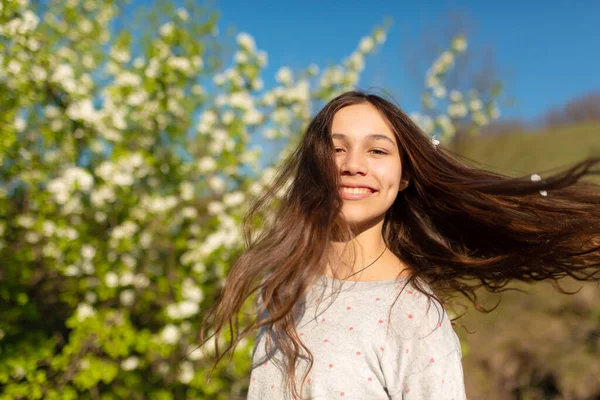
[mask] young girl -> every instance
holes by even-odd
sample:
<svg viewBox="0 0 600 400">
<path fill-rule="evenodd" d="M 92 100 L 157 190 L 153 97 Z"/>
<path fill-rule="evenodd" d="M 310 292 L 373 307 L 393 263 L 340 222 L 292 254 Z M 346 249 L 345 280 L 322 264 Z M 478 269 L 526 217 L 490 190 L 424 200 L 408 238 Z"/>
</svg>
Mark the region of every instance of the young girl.
<svg viewBox="0 0 600 400">
<path fill-rule="evenodd" d="M 231 339 L 225 353 L 232 350 L 242 338 L 257 328 L 248 398 L 257 400 L 276 399 L 466 399 L 460 345 L 444 307 L 453 293 L 461 293 L 476 305 L 475 290 L 482 286 L 491 292 L 499 291 L 511 280 L 531 281 L 569 276 L 581 280 L 600 280 L 600 186 L 579 179 L 594 172 L 599 159 L 589 159 L 560 174 L 544 179 L 512 178 L 470 166 L 430 140 L 398 107 L 376 95 L 354 91 L 341 94 L 325 106 L 310 123 L 300 144 L 282 166 L 273 186 L 251 207 L 246 218 L 244 234 L 247 249 L 234 264 L 215 307 L 206 316 L 202 327 L 212 327 L 217 339 L 228 325 Z M 257 293 L 258 315 L 239 333 L 239 314 L 246 299 Z M 254 233 L 256 217 L 262 223 Z M 201 330 L 201 343 L 207 341 Z"/>
</svg>

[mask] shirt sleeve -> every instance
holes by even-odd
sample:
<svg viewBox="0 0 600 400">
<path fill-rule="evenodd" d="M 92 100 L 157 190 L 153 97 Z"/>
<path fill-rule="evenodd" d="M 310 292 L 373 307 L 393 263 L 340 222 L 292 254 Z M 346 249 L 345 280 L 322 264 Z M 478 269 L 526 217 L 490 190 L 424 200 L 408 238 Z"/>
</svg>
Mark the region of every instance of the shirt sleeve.
<svg viewBox="0 0 600 400">
<path fill-rule="evenodd" d="M 439 303 L 433 302 L 437 307 L 432 306 L 428 313 L 421 313 L 417 310 L 412 311 L 415 318 L 411 318 L 403 324 L 404 334 L 393 334 L 389 336 L 387 341 L 389 350 L 381 360 L 381 366 L 389 396 L 393 400 L 423 400 L 427 399 L 446 400 L 466 400 L 462 362 L 462 352 L 459 339 L 454 331 L 447 315 Z M 410 330 L 412 319 L 416 319 L 414 326 Z"/>
<path fill-rule="evenodd" d="M 455 350 L 440 359 L 436 360 L 429 366 L 422 371 L 407 376 L 398 391 L 390 394 L 391 400 L 423 400 L 427 399 L 454 400 L 466 400 L 463 372 L 461 362 L 461 354 Z"/>
</svg>

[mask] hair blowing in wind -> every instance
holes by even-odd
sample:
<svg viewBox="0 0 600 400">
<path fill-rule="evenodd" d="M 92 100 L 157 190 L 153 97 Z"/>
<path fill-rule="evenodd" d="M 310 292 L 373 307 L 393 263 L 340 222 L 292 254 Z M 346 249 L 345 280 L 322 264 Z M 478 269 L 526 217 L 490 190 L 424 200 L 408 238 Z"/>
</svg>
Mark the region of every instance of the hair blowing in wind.
<svg viewBox="0 0 600 400">
<path fill-rule="evenodd" d="M 289 391 L 300 397 L 294 378 L 300 353 L 308 353 L 311 367 L 313 360 L 309 350 L 303 345 L 296 331 L 293 309 L 303 294 L 321 274 L 328 261 L 329 248 L 331 241 L 352 238 L 352 228 L 339 216 L 343 203 L 338 190 L 341 179 L 336 163 L 331 133 L 332 120 L 335 113 L 346 106 L 368 103 L 375 107 L 387 122 L 396 137 L 402 162 L 402 172 L 410 181 L 386 213 L 382 233 L 387 246 L 410 270 L 410 281 L 424 294 L 431 297 L 418 283 L 421 279 L 434 290 L 434 297 L 443 304 L 460 293 L 482 312 L 490 312 L 477 304 L 476 290 L 482 288 L 490 292 L 501 292 L 510 281 L 556 280 L 568 276 L 580 281 L 600 281 L 600 186 L 585 179 L 599 173 L 600 158 L 587 159 L 557 174 L 533 182 L 528 176 L 514 178 L 476 167 L 440 146 L 432 145 L 431 139 L 396 105 L 376 95 L 352 90 L 334 98 L 310 122 L 298 146 L 280 167 L 273 185 L 250 206 L 244 221 L 244 251 L 233 265 L 215 304 L 204 317 L 200 332 L 201 345 L 215 334 L 216 364 L 244 337 L 267 325 L 283 353 Z M 243 305 L 259 293 L 265 312 L 246 316 Z M 221 337 L 227 337 L 224 348 L 219 341 Z"/>
</svg>

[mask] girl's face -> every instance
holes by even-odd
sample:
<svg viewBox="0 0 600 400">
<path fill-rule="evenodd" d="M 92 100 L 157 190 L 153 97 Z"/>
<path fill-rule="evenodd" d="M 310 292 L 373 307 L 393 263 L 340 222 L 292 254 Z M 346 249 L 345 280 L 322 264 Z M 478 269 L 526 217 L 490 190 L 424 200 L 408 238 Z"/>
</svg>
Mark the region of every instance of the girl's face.
<svg viewBox="0 0 600 400">
<path fill-rule="evenodd" d="M 369 103 L 364 103 L 345 107 L 336 112 L 333 119 L 331 133 L 336 155 L 336 161 L 341 178 L 340 194 L 344 202 L 342 213 L 347 222 L 359 225 L 370 225 L 379 222 L 396 199 L 398 192 L 408 185 L 407 181 L 401 181 L 402 173 L 401 160 L 395 135 L 377 109 Z M 368 189 L 352 189 L 348 192 L 347 186 L 362 186 Z"/>
</svg>

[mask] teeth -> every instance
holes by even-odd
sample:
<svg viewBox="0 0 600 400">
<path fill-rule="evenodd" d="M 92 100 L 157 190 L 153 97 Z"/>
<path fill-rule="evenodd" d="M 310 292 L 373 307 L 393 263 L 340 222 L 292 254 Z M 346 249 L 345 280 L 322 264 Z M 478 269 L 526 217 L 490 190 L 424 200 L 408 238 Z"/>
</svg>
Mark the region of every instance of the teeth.
<svg viewBox="0 0 600 400">
<path fill-rule="evenodd" d="M 342 190 L 343 192 L 353 194 L 363 194 L 370 193 L 372 192 L 368 189 L 362 188 L 351 188 L 343 187 Z"/>
</svg>

